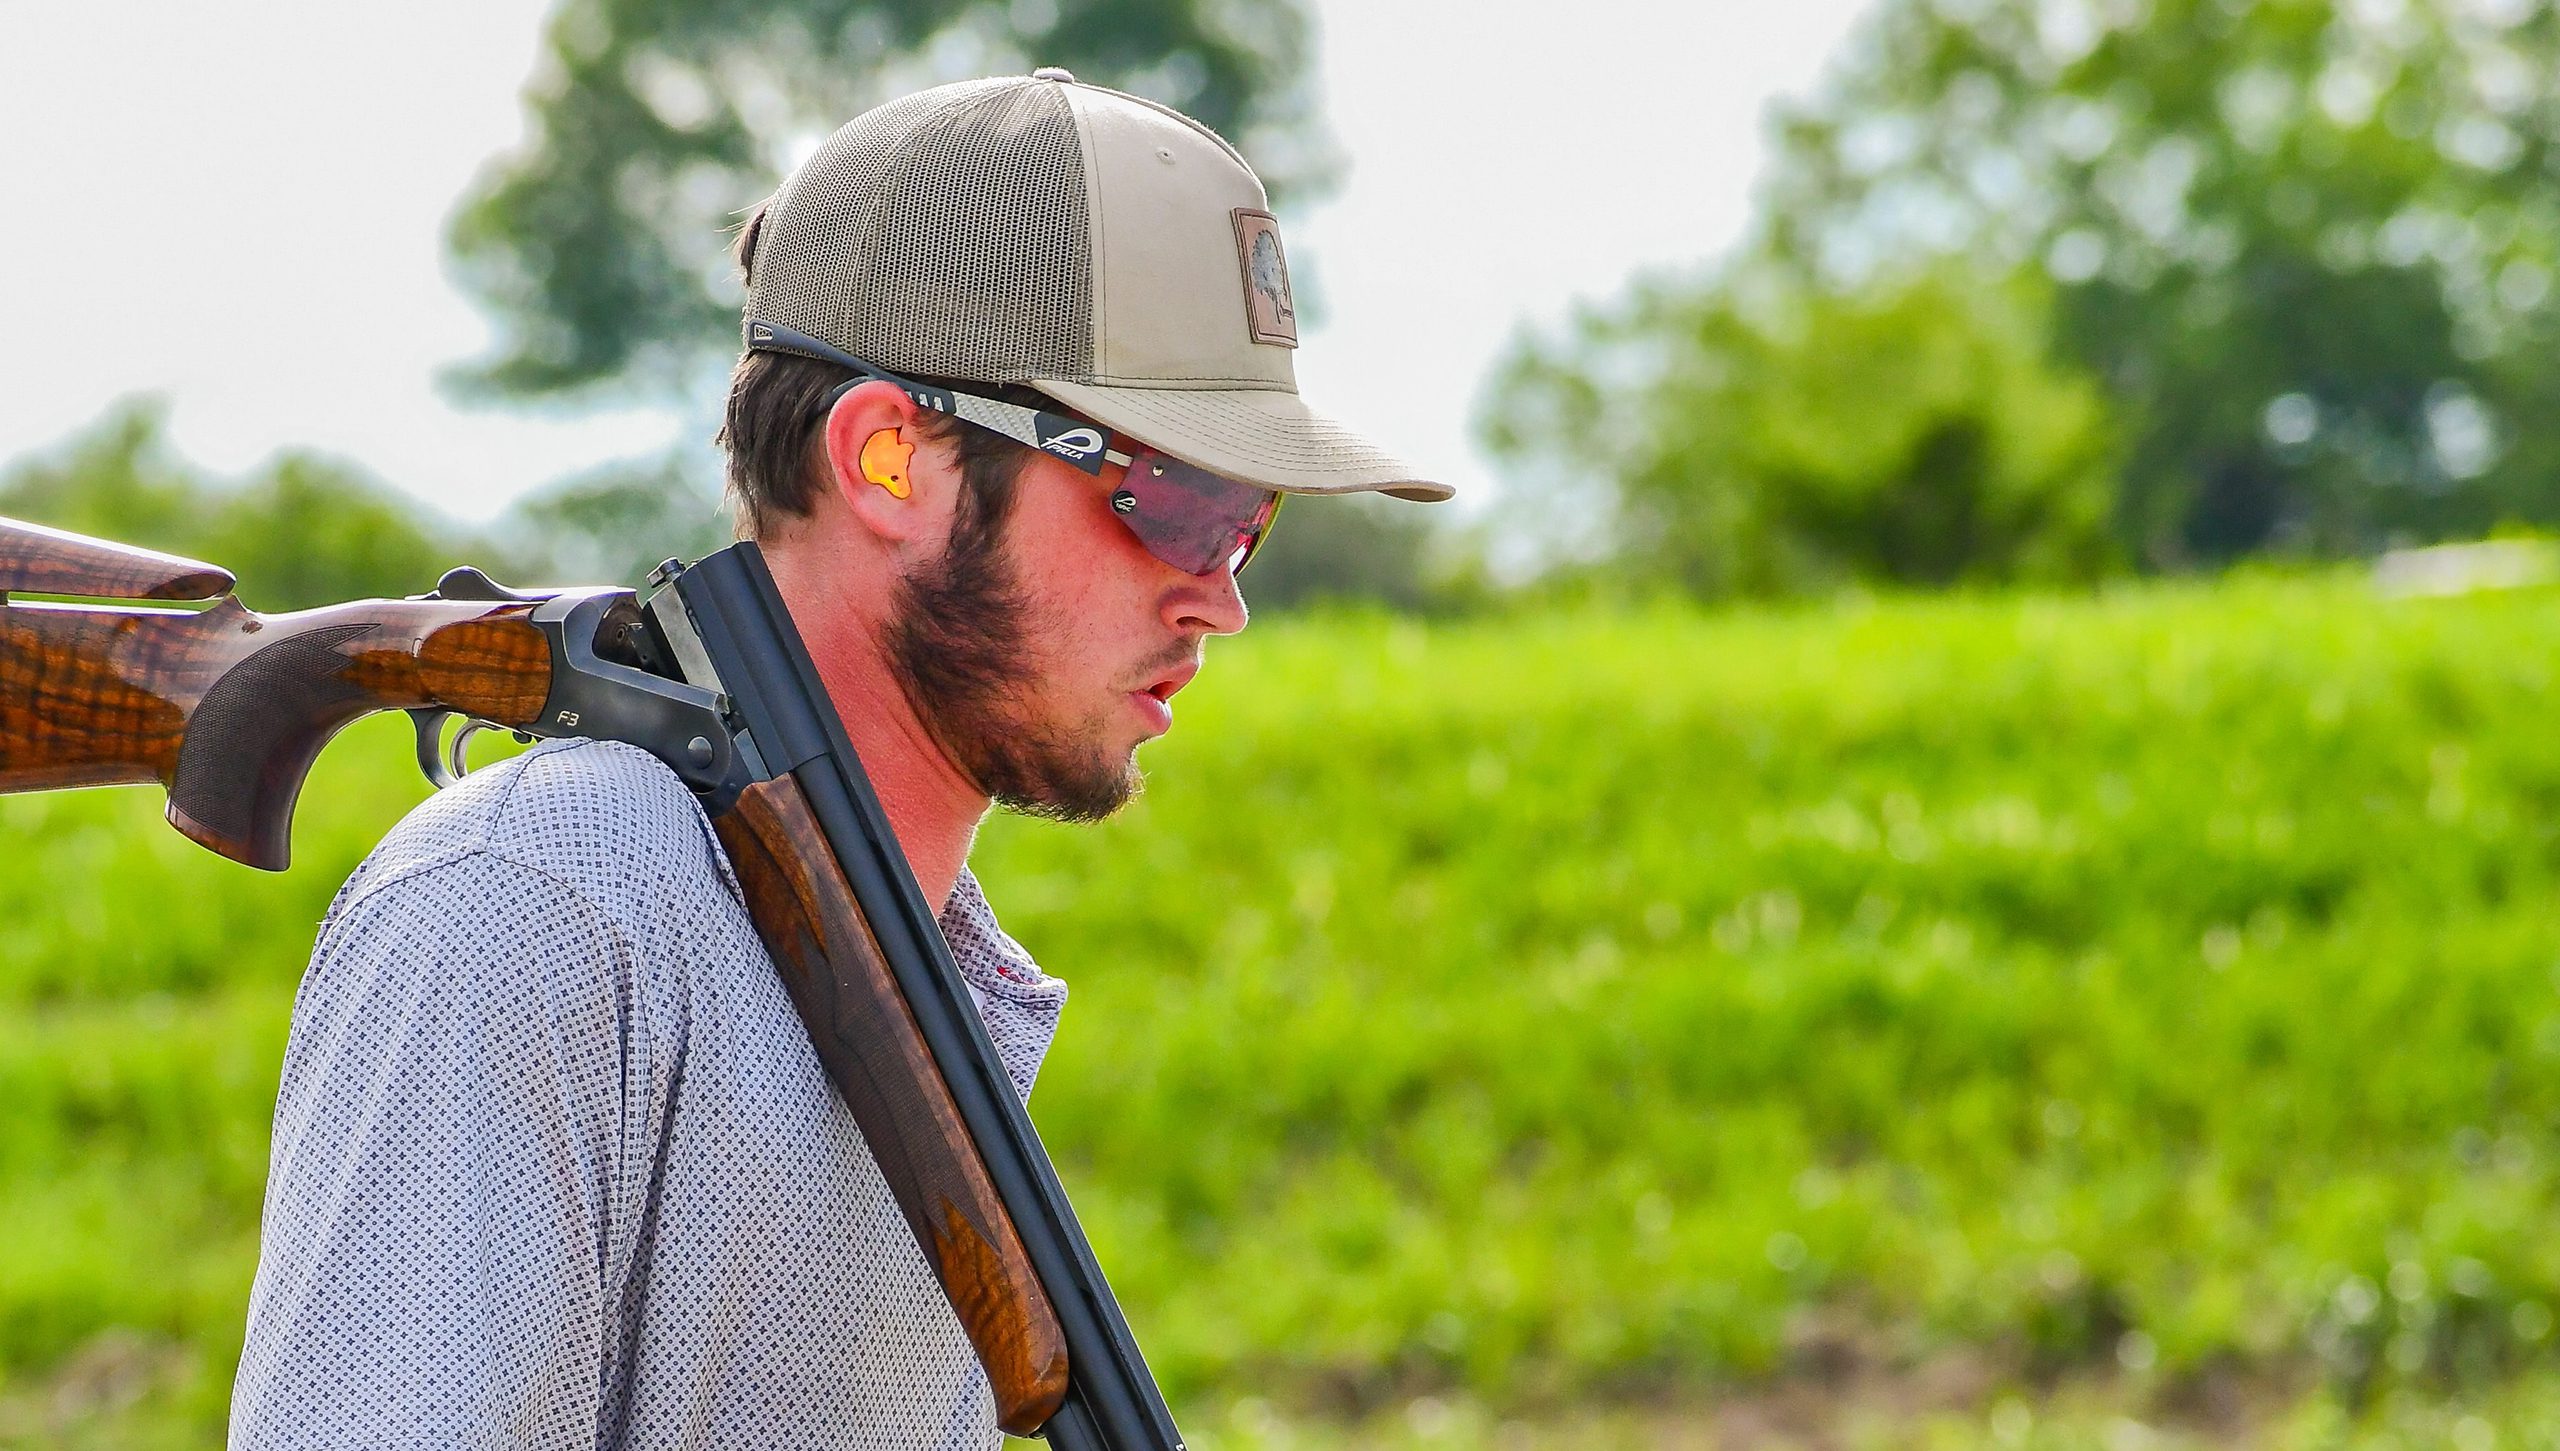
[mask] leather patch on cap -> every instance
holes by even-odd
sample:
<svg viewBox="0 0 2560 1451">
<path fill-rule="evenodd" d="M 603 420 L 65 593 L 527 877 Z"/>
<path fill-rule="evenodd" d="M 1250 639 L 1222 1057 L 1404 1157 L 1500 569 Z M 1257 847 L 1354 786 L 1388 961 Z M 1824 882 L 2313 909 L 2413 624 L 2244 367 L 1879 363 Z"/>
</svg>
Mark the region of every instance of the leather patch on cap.
<svg viewBox="0 0 2560 1451">
<path fill-rule="evenodd" d="M 1269 213 L 1248 208 L 1235 208 L 1232 214 L 1244 277 L 1249 332 L 1254 342 L 1294 348 L 1298 345 L 1298 335 L 1286 264 L 1280 241 L 1277 219 Z"/>
</svg>

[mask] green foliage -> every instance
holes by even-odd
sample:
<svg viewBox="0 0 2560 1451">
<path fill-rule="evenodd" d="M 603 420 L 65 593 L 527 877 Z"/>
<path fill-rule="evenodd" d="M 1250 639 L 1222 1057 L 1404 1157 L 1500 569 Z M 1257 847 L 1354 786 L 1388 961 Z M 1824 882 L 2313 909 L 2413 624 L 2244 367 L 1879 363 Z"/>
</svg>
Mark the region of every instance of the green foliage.
<svg viewBox="0 0 2560 1451">
<path fill-rule="evenodd" d="M 2545 5 L 2437 0 L 2342 6 L 2319 0 L 1886 0 L 1869 19 L 1817 99 L 1780 115 L 1761 222 L 1739 257 L 1688 282 L 1656 281 L 1565 337 L 1519 349 L 1488 433 L 1535 485 L 1616 529 L 1580 531 L 1585 554 L 1618 543 L 1696 589 L 1755 588 L 1855 575 L 1913 581 L 1952 577 L 1949 542 L 1975 539 L 1985 501 L 1962 484 L 1992 435 L 1858 385 L 1934 373 L 1992 339 L 2005 365 L 1972 393 L 1981 408 L 2036 416 L 2024 454 L 2072 480 L 2104 463 L 2113 551 L 2090 550 L 2079 484 L 2059 485 L 2063 541 L 2015 572 L 2056 578 L 2114 551 L 2155 569 L 2217 563 L 2258 551 L 2362 555 L 2395 540 L 2477 536 L 2499 523 L 2560 521 L 2560 295 L 2560 114 L 2541 79 L 2560 67 L 2560 13 Z M 1813 568 L 1791 530 L 1770 531 L 1736 478 L 1781 478 L 1844 514 Z M 1956 277 L 2009 278 L 1975 316 Z M 1564 425 L 1586 419 L 1623 434 L 1594 445 Z"/>
<path fill-rule="evenodd" d="M 1992 268 L 2037 267 L 2062 285 L 2056 346 L 2103 379 L 2129 429 L 2120 521 L 2126 543 L 2155 566 L 2226 559 L 2255 549 L 2360 552 L 2391 536 L 2475 534 L 2501 518 L 2560 519 L 2560 381 L 2550 364 L 2560 313 L 2551 283 L 2560 258 L 2560 115 L 2546 80 L 2560 62 L 2560 13 L 2543 4 L 2435 0 L 2345 6 L 2316 0 L 1890 0 L 1870 20 L 1821 100 L 1782 121 L 1764 249 L 1822 288 L 1859 288 L 1919 257 L 1959 254 Z"/>
<path fill-rule="evenodd" d="M 866 107 L 931 83 L 1051 65 L 1180 107 L 1245 145 L 1276 187 L 1317 181 L 1329 167 L 1310 94 L 1308 26 L 1302 0 L 982 0 L 959 7 L 920 0 L 567 0 L 552 20 L 529 99 L 533 115 L 529 148 L 497 161 L 462 204 L 450 236 L 460 276 L 498 318 L 501 350 L 465 380 L 501 394 L 542 395 L 614 383 L 706 398 L 734 351 L 739 317 L 723 237 L 806 149 Z"/>
<path fill-rule="evenodd" d="M 2231 1358 L 2298 1357 L 2339 1380 L 2494 1378 L 2535 1351 L 2511 1330 L 2560 1293 L 2560 1269 L 2528 1230 L 2560 1189 L 2538 1127 L 2560 1102 L 2547 1002 L 2554 962 L 2542 909 L 2560 864 L 2560 768 L 2541 747 L 2556 688 L 2549 595 L 2383 607 L 2347 587 L 2261 586 L 2069 604 L 2002 601 L 1701 623 L 1686 616 L 1440 635 L 1409 626 L 1283 634 L 1252 657 L 1253 691 L 1214 695 L 1170 745 L 1163 790 L 1094 839 L 1024 825 L 995 840 L 988 874 L 1012 928 L 1079 980 L 1080 1013 L 1112 1030 L 1063 1043 L 1041 1110 L 1169 1373 L 1182 1384 L 1460 1384 L 1500 1398 L 1781 1370 L 1790 1319 L 1819 1304 L 1852 1304 L 1920 1343 L 1988 1345 L 2026 1367 L 2105 1361 L 2139 1328 L 2169 1376 Z"/>
<path fill-rule="evenodd" d="M 1502 625 L 1306 619 L 1223 643 L 1129 814 L 1091 832 L 1003 819 L 977 857 L 1006 925 L 1076 988 L 1035 1112 L 1176 1405 L 1222 1443 L 1283 1445 L 1267 1406 L 1362 1406 L 1429 1392 L 1474 1426 L 1592 1397 L 1732 1399 L 1762 1383 L 1961 1358 L 1993 1386 L 2092 1376 L 2118 1410 L 2187 1404 L 2233 1373 L 2269 1387 L 2290 1445 L 2338 1444 L 2358 1425 L 2440 1437 L 2467 1406 L 2551 1425 L 2548 1365 L 2560 1264 L 2543 1229 L 2560 1210 L 2560 1021 L 2548 905 L 2560 884 L 2560 613 L 2549 590 L 2390 603 L 2355 581 L 2241 579 L 2225 586 L 1721 615 L 1576 616 Z M 164 1410 L 214 1434 L 252 1258 L 263 1138 L 289 991 L 327 897 L 367 844 L 419 795 L 399 721 L 371 721 L 323 758 L 286 878 L 240 872 L 169 833 L 148 790 L 0 798 L 0 1096 L 0 1224 L 0 1326 L 0 1420 L 114 1333 L 185 1350 Z M 2094 1445 L 2112 1408 L 2036 1444 Z"/>
<path fill-rule="evenodd" d="M 1328 603 L 1363 603 L 1400 611 L 1446 614 L 1482 603 L 1489 590 L 1457 556 L 1460 544 L 1444 525 L 1436 527 L 1425 510 L 1409 502 L 1372 495 L 1297 497 L 1285 503 L 1267 542 L 1256 554 L 1243 581 L 1244 595 L 1256 612 L 1297 611 Z"/>
<path fill-rule="evenodd" d="M 24 459 L 0 475 L 0 514 L 198 558 L 232 571 L 244 603 L 270 613 L 368 597 L 393 597 L 424 592 L 451 566 L 470 561 L 510 583 L 635 583 L 668 554 L 694 558 L 729 541 L 725 511 L 675 458 L 606 467 L 574 477 L 522 500 L 485 531 L 473 531 L 432 514 L 341 463 L 303 453 L 286 453 L 238 484 L 219 481 L 177 456 L 167 442 L 162 405 L 142 399 L 120 404 L 54 454 Z"/>
<path fill-rule="evenodd" d="M 2089 579 L 2107 566 L 2111 452 L 2107 414 L 2090 379 L 2045 361 L 2046 296 L 2034 283 L 1987 284 L 1950 268 L 1901 286 L 1845 297 L 1805 290 L 1773 271 L 1728 273 L 1706 287 L 1655 278 L 1611 310 L 1585 310 L 1563 340 L 1518 346 L 1493 384 L 1482 418 L 1487 442 L 1530 481 L 1521 510 L 1539 532 L 1640 578 L 1667 580 L 1700 597 L 1813 591 L 1855 581 L 1927 586 L 1977 581 Z"/>
<path fill-rule="evenodd" d="M 243 601 L 260 610 L 287 610 L 358 598 L 423 592 L 454 561 L 455 536 L 371 480 L 336 462 L 300 452 L 284 454 L 239 488 L 222 488 L 174 455 L 164 439 L 164 412 L 153 402 L 121 404 L 55 456 L 24 460 L 0 476 L 0 514 L 203 559 L 235 573 Z"/>
<path fill-rule="evenodd" d="M 695 559 L 732 541 L 725 502 L 696 483 L 694 470 L 673 454 L 655 460 L 606 466 L 559 482 L 521 501 L 509 512 L 510 533 L 534 541 L 544 558 L 544 581 L 637 584 L 666 557 Z"/>
</svg>

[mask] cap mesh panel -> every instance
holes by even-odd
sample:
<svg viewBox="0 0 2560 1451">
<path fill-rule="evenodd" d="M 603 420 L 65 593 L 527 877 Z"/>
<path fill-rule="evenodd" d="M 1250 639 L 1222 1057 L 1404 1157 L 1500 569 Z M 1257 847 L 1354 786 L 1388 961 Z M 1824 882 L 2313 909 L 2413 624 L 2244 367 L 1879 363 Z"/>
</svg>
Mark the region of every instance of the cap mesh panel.
<svg viewBox="0 0 2560 1451">
<path fill-rule="evenodd" d="M 981 381 L 1090 380 L 1094 375 L 1092 263 L 1084 170 L 1073 114 L 1059 86 L 1008 79 L 939 89 L 876 109 L 840 130 L 806 163 L 776 199 L 759 238 L 749 315 L 785 324 L 894 370 Z"/>
</svg>

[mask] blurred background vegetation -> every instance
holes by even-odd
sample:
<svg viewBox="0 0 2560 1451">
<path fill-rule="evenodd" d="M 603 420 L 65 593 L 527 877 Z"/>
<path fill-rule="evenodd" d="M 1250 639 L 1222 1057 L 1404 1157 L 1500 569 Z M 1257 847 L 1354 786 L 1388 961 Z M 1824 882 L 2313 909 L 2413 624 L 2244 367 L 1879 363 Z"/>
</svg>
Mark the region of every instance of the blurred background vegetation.
<svg viewBox="0 0 2560 1451">
<path fill-rule="evenodd" d="M 1001 822 L 981 861 L 1007 925 L 1077 983 L 1078 1003 L 1035 1107 L 1151 1352 L 1202 1446 L 1876 1444 L 2139 1447 L 2558 1444 L 2560 957 L 2549 913 L 2560 871 L 2560 596 L 2540 545 L 2365 563 L 2389 551 L 2560 527 L 2560 13 L 2534 0 L 1880 0 L 1819 93 L 1783 112 L 1751 236 L 1520 337 L 1481 395 L 1504 497 L 1454 523 L 1356 500 L 1295 503 L 1247 583 L 1278 621 L 1235 642 L 1133 813 L 1094 834 Z M 289 878 L 251 879 L 168 833 L 143 792 L 0 799 L 0 1097 L 0 1445 L 197 1447 L 217 1442 L 254 1245 L 277 1048 L 312 921 L 363 850 L 419 795 L 393 733 L 367 728 L 323 762 Z M 1294 0 L 1024 0 L 956 9 L 901 0 L 568 0 L 527 90 L 534 131 L 463 199 L 448 242 L 500 340 L 453 381 L 492 400 L 675 400 L 709 433 L 736 333 L 726 237 L 786 137 L 944 75 L 1052 64 L 1183 106 L 1239 139 L 1286 199 L 1318 195 L 1341 166 L 1313 98 L 1308 15 Z M 147 398 L 0 472 L 0 512 L 218 560 L 261 610 L 420 589 L 460 558 L 524 579 L 621 579 L 727 534 L 698 449 L 563 480 L 474 530 L 319 455 L 220 480 L 175 455 Z"/>
<path fill-rule="evenodd" d="M 2530 0 L 1936 0 L 1892 0 L 1874 11 L 1820 97 L 1775 119 L 1778 143 L 1753 241 L 1694 275 L 1652 278 L 1551 337 L 1525 339 L 1487 398 L 1488 439 L 1577 520 L 1607 519 L 1575 542 L 1617 572 L 1635 549 L 1661 579 L 1703 594 L 1815 591 L 1853 580 L 1916 585 L 2214 568 L 2253 555 L 2332 559 L 2560 518 L 2560 407 L 2551 360 L 2560 341 L 2560 175 L 2559 12 Z"/>
</svg>

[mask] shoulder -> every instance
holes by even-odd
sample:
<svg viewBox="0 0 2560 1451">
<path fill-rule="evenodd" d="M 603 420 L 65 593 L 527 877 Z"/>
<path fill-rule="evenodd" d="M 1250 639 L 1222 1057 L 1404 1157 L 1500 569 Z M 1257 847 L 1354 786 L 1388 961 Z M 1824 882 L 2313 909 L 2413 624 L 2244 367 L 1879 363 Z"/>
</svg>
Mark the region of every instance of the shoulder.
<svg viewBox="0 0 2560 1451">
<path fill-rule="evenodd" d="M 421 886 L 467 858 L 493 860 L 581 899 L 619 927 L 637 927 L 665 914 L 672 901 L 700 901 L 706 893 L 737 895 L 728 864 L 695 797 L 671 770 L 639 748 L 616 742 L 573 740 L 547 743 L 478 772 L 422 803 L 389 832 L 340 891 L 330 913 L 336 918 L 375 894 L 406 884 Z"/>
</svg>

